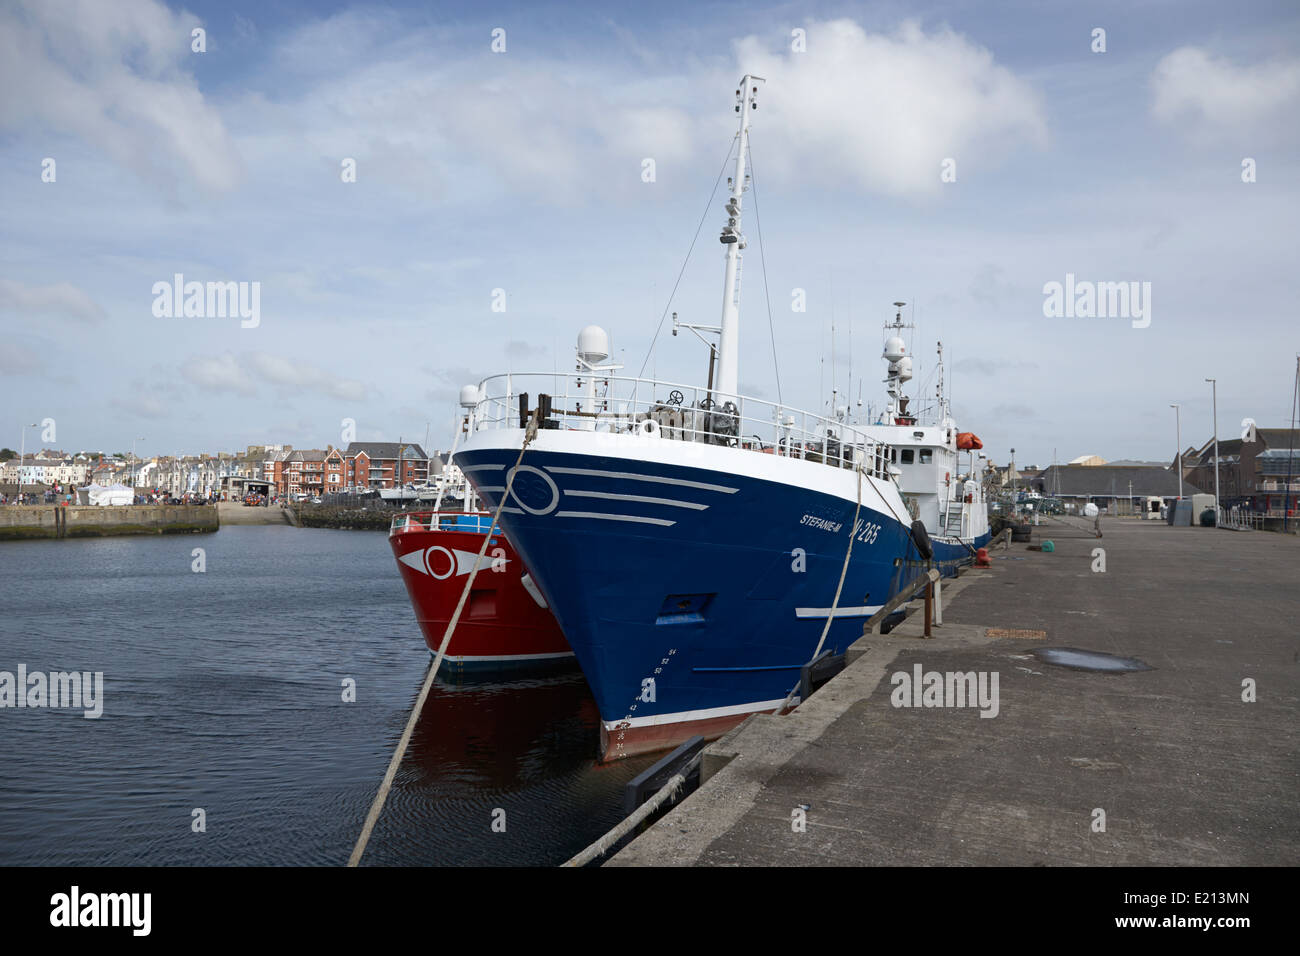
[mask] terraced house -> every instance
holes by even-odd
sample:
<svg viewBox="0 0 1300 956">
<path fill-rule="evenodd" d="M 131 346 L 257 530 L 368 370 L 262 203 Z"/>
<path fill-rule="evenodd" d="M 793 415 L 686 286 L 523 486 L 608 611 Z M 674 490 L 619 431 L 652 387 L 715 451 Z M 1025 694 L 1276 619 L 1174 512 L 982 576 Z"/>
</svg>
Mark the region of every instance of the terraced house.
<svg viewBox="0 0 1300 956">
<path fill-rule="evenodd" d="M 325 462 L 330 450 L 312 449 L 289 451 L 282 467 L 276 488 L 282 496 L 298 494 L 320 495 L 325 491 Z"/>
<path fill-rule="evenodd" d="M 346 450 L 330 447 L 325 460 L 326 491 L 362 491 L 371 489 L 390 488 L 410 483 L 421 484 L 428 480 L 428 462 L 426 454 L 418 444 L 386 442 L 351 442 Z"/>
</svg>

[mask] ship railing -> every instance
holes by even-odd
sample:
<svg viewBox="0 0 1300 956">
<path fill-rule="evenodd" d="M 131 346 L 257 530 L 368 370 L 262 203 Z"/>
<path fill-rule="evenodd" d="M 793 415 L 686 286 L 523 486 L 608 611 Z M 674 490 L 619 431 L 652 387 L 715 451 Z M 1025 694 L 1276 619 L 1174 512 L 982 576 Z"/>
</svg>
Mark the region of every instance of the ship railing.
<svg viewBox="0 0 1300 956">
<path fill-rule="evenodd" d="M 576 373 L 513 374 L 493 376 L 480 383 L 480 399 L 470 415 L 470 430 L 518 428 L 535 408 L 542 412 L 542 428 L 643 436 L 728 447 L 850 468 L 860 463 L 868 475 L 889 479 L 890 447 L 855 425 L 788 406 L 746 396 L 721 397 L 716 390 L 659 380 Z"/>
<path fill-rule="evenodd" d="M 417 512 L 400 512 L 394 515 L 390 524 L 390 536 L 397 533 L 420 531 L 449 530 L 487 533 L 491 527 L 492 517 L 491 513 L 452 511 L 419 511 Z"/>
</svg>

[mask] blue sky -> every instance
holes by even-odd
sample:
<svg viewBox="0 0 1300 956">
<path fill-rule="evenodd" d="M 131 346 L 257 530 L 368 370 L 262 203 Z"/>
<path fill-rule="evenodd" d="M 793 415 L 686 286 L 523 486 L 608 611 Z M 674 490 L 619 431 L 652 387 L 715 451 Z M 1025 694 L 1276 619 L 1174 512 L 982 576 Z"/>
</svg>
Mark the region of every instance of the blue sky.
<svg viewBox="0 0 1300 956">
<path fill-rule="evenodd" d="M 808 409 L 826 407 L 831 382 L 830 323 L 836 324 L 835 382 L 879 403 L 881 328 L 897 298 L 915 304 L 918 393 L 942 338 L 956 413 L 997 459 L 1046 464 L 1053 457 L 1172 458 L 1174 401 L 1181 403 L 1184 445 L 1209 437 L 1211 377 L 1218 377 L 1220 435 L 1235 435 L 1244 416 L 1270 426 L 1288 422 L 1299 336 L 1296 331 L 1300 10 L 1286 3 L 483 4 L 17 2 L 0 9 L 0 445 L 18 446 L 21 423 L 55 418 L 60 448 L 125 449 L 134 436 L 145 454 L 210 451 L 272 441 L 308 447 L 340 442 L 340 421 L 355 419 L 358 438 L 450 443 L 457 387 L 498 371 L 567 368 L 578 329 L 593 322 L 610 330 L 616 357 L 639 369 L 732 136 L 733 83 L 748 70 L 768 77 L 752 139 L 783 400 Z M 1152 283 L 1151 326 L 1142 329 L 1121 318 L 1045 318 L 1043 285 L 1066 277 Z M 152 287 L 180 272 L 189 280 L 260 282 L 260 325 L 243 329 L 236 318 L 155 318 Z M 753 206 L 742 302 L 741 389 L 762 398 L 777 396 Z M 672 306 L 686 322 L 716 323 L 722 286 L 721 204 L 715 200 Z M 648 369 L 678 381 L 703 378 L 706 357 L 694 338 L 663 335 Z M 791 312 L 793 289 L 807 290 L 807 313 Z M 206 29 L 207 52 L 191 51 L 193 28 Z M 1242 183 L 1241 162 L 1255 159 L 1258 181 Z M 357 182 L 341 182 L 343 159 L 356 160 Z M 956 182 L 940 182 L 941 162 L 956 160 Z M 506 289 L 507 312 L 490 310 L 495 288 Z M 493 29 L 505 29 L 506 52 L 491 52 Z M 642 159 L 655 159 L 655 182 L 642 182 Z M 41 181 L 44 158 L 56 160 L 56 181 Z M 1096 27 L 1106 30 L 1106 52 L 1091 52 Z M 793 29 L 805 30 L 806 52 L 790 49 Z"/>
</svg>

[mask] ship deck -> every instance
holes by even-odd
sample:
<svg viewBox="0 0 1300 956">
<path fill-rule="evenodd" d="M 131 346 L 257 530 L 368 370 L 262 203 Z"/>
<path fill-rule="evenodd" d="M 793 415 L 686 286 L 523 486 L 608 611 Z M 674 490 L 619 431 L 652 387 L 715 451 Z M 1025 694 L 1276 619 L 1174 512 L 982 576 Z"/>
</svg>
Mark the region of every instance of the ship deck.
<svg viewBox="0 0 1300 956">
<path fill-rule="evenodd" d="M 944 624 L 926 641 L 915 617 L 886 637 L 866 636 L 853 647 L 853 662 L 789 717 L 755 716 L 705 750 L 704 784 L 606 865 L 1292 865 L 1300 855 L 1300 794 L 1294 714 L 1300 689 L 1295 647 L 1297 536 L 1168 526 L 1162 522 L 1102 518 L 1102 540 L 1060 523 L 1035 528 L 1034 540 L 1052 539 L 1055 552 L 1029 552 L 1023 543 L 993 550 L 993 569 L 968 571 L 944 588 Z M 977 708 L 891 706 L 892 676 L 921 664 L 924 671 L 998 673 L 998 716 L 982 719 Z M 1121 674 L 1071 669 L 1041 660 L 1034 651 L 1061 646 L 1139 659 L 1152 669 Z M 1243 702 L 1243 680 L 1256 682 L 1257 702 Z M 806 832 L 794 831 L 795 808 L 806 808 Z M 1105 549 L 1106 572 L 1092 571 L 1097 547 Z M 1105 831 L 1097 830 L 1097 809 L 1105 811 Z"/>
</svg>

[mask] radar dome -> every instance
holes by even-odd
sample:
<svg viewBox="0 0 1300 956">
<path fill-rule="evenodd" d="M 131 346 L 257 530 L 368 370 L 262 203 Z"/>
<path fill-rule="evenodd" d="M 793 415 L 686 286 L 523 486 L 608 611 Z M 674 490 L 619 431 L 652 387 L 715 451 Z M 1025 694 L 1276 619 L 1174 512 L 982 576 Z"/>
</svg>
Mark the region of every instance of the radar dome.
<svg viewBox="0 0 1300 956">
<path fill-rule="evenodd" d="M 912 377 L 912 359 L 908 356 L 904 356 L 897 360 L 898 374 L 900 381 L 909 381 Z"/>
<path fill-rule="evenodd" d="M 477 405 L 480 399 L 479 388 L 475 385 L 465 385 L 460 389 L 459 404 L 464 408 L 471 408 Z"/>
<path fill-rule="evenodd" d="M 892 336 L 886 340 L 883 356 L 888 362 L 896 362 L 904 356 L 905 352 L 905 345 L 901 337 L 896 336 Z"/>
<path fill-rule="evenodd" d="M 599 326 L 591 325 L 582 329 L 578 336 L 577 351 L 578 357 L 588 364 L 594 365 L 604 361 L 609 357 L 609 337 L 606 331 Z"/>
</svg>

